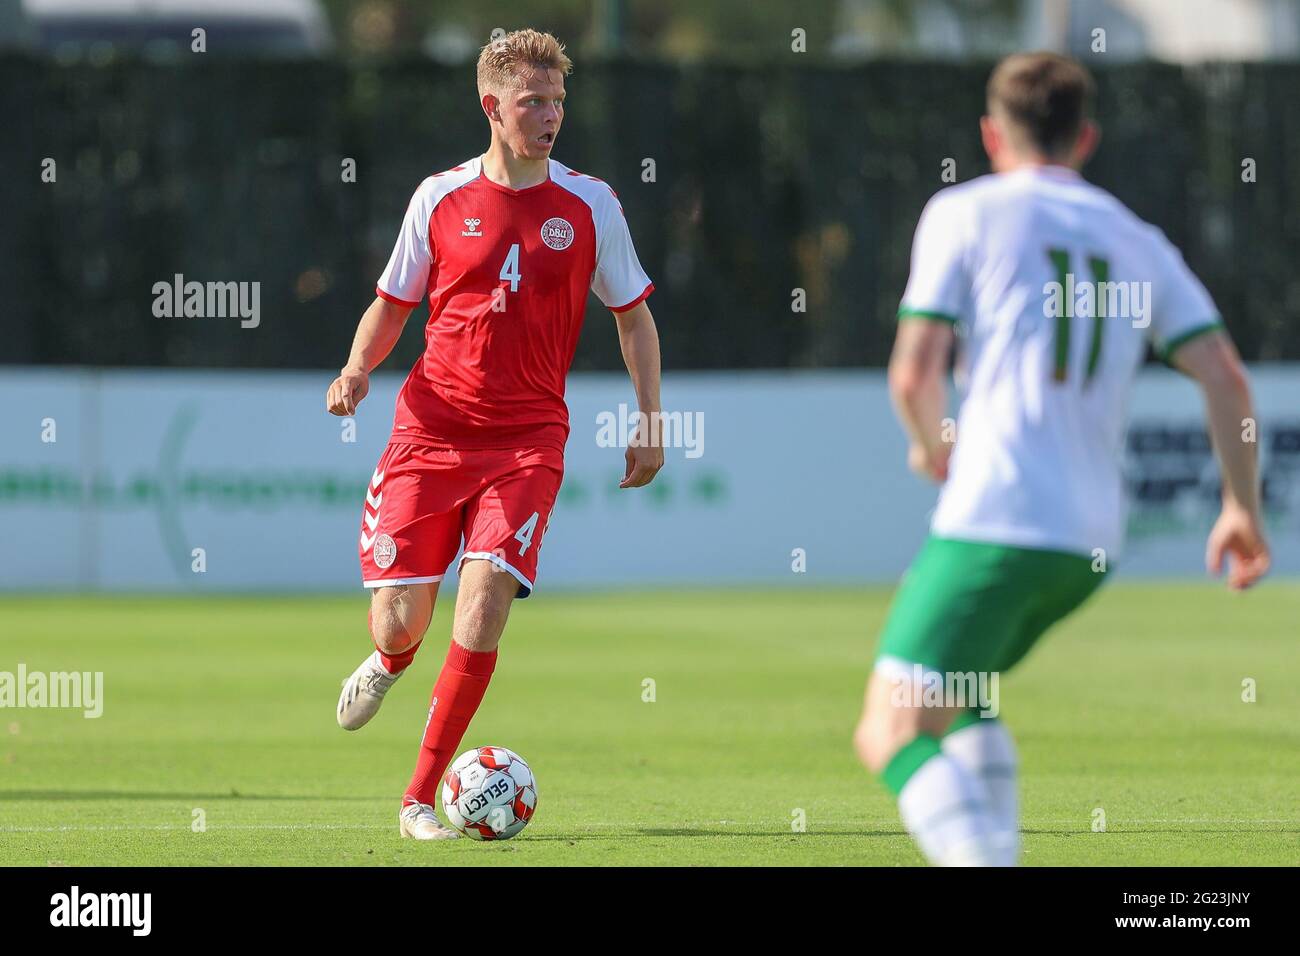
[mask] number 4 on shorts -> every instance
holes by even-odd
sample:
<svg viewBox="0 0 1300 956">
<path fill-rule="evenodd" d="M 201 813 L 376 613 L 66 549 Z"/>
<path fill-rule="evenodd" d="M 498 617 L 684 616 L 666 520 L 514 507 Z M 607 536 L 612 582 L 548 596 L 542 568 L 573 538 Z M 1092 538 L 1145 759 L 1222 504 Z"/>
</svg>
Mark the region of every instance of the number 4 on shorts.
<svg viewBox="0 0 1300 956">
<path fill-rule="evenodd" d="M 523 556 L 532 543 L 532 538 L 536 528 L 539 517 L 539 512 L 534 512 L 531 516 L 515 534 L 514 538 L 522 544 L 519 550 L 519 555 Z"/>
</svg>

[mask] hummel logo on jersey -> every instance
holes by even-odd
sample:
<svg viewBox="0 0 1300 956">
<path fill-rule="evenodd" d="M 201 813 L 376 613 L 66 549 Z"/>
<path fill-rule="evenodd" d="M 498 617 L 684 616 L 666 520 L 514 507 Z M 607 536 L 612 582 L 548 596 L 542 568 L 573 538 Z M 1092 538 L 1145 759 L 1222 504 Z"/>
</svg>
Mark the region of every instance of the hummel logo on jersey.
<svg viewBox="0 0 1300 956">
<path fill-rule="evenodd" d="M 484 234 L 478 229 L 482 220 L 478 218 L 467 218 L 463 220 L 467 230 L 462 232 L 462 236 L 476 237 L 480 237 Z"/>
</svg>

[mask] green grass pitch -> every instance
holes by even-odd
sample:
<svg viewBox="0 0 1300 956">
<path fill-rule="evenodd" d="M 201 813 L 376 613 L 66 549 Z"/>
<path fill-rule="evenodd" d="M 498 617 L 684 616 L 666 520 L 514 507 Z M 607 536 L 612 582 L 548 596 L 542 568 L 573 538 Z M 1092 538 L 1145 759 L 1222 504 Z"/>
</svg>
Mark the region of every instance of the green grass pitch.
<svg viewBox="0 0 1300 956">
<path fill-rule="evenodd" d="M 105 713 L 96 720 L 68 710 L 0 709 L 0 864 L 83 865 L 919 864 L 885 789 L 857 765 L 849 739 L 888 595 L 887 589 L 541 594 L 514 607 L 494 683 L 463 745 L 501 744 L 528 758 L 539 779 L 539 812 L 523 835 L 508 843 L 416 843 L 398 838 L 394 816 L 418 748 L 429 695 L 448 637 L 452 595 L 443 595 L 426 646 L 371 725 L 351 735 L 336 727 L 333 710 L 341 681 L 367 652 L 365 595 L 308 597 L 143 598 L 46 596 L 0 599 L 0 671 L 104 671 Z M 1300 582 L 1271 581 L 1244 597 L 1215 586 L 1117 582 L 1045 638 L 1025 664 L 1002 680 L 1001 707 L 1020 748 L 1026 865 L 1296 864 L 1300 859 L 1300 653 Z M 1256 681 L 1256 701 L 1241 700 L 1247 678 Z M 1105 814 L 1105 832 L 1092 830 L 1098 808 Z M 200 810 L 207 829 L 191 827 Z"/>
</svg>

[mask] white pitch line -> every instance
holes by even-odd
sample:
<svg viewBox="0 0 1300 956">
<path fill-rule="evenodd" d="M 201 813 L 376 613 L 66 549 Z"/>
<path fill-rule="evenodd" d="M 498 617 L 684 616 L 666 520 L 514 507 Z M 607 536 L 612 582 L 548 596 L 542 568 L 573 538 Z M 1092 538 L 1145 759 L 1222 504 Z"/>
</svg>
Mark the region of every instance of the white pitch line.
<svg viewBox="0 0 1300 956">
<path fill-rule="evenodd" d="M 131 826 L 127 825 L 69 825 L 50 827 L 0 827 L 0 833 L 41 832 L 70 832 L 163 831 L 189 831 L 192 827 L 181 825 Z M 349 830 L 390 829 L 392 825 L 370 824 L 255 824 L 247 825 L 233 824 L 208 826 L 205 830 L 193 832 L 199 833 L 216 830 Z"/>
<path fill-rule="evenodd" d="M 191 831 L 191 826 L 168 824 L 164 825 L 73 825 L 42 827 L 38 826 L 0 826 L 0 833 L 115 832 Z M 390 824 L 215 824 L 195 833 L 218 831 L 381 830 L 392 829 Z M 1106 833 L 1118 828 L 1161 825 L 1217 824 L 1288 825 L 1300 826 L 1300 819 L 1239 819 L 1176 818 L 1168 819 L 1108 821 Z M 735 821 L 709 821 L 658 823 L 644 821 L 636 823 L 614 823 L 586 824 L 581 829 L 586 831 L 656 829 L 684 829 L 713 826 L 761 827 L 774 825 L 775 821 L 763 821 L 740 824 Z M 833 820 L 811 820 L 809 831 L 815 833 L 818 827 L 875 825 L 884 828 L 897 826 L 893 821 Z M 1088 821 L 1072 820 L 1026 821 L 1031 830 L 1046 826 L 1076 828 L 1071 832 L 1091 832 Z"/>
</svg>

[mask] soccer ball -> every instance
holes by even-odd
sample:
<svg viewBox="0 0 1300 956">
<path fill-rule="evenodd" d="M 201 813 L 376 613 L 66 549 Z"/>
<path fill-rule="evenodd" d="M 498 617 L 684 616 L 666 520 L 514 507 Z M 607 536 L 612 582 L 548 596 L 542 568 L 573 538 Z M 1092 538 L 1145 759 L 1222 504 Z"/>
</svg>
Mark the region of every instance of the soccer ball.
<svg viewBox="0 0 1300 956">
<path fill-rule="evenodd" d="M 443 809 L 451 825 L 465 835 L 476 840 L 509 840 L 523 830 L 533 815 L 537 802 L 537 786 L 532 771 L 524 760 L 512 751 L 501 747 L 489 746 L 470 750 L 457 757 L 444 776 L 442 787 Z"/>
</svg>

